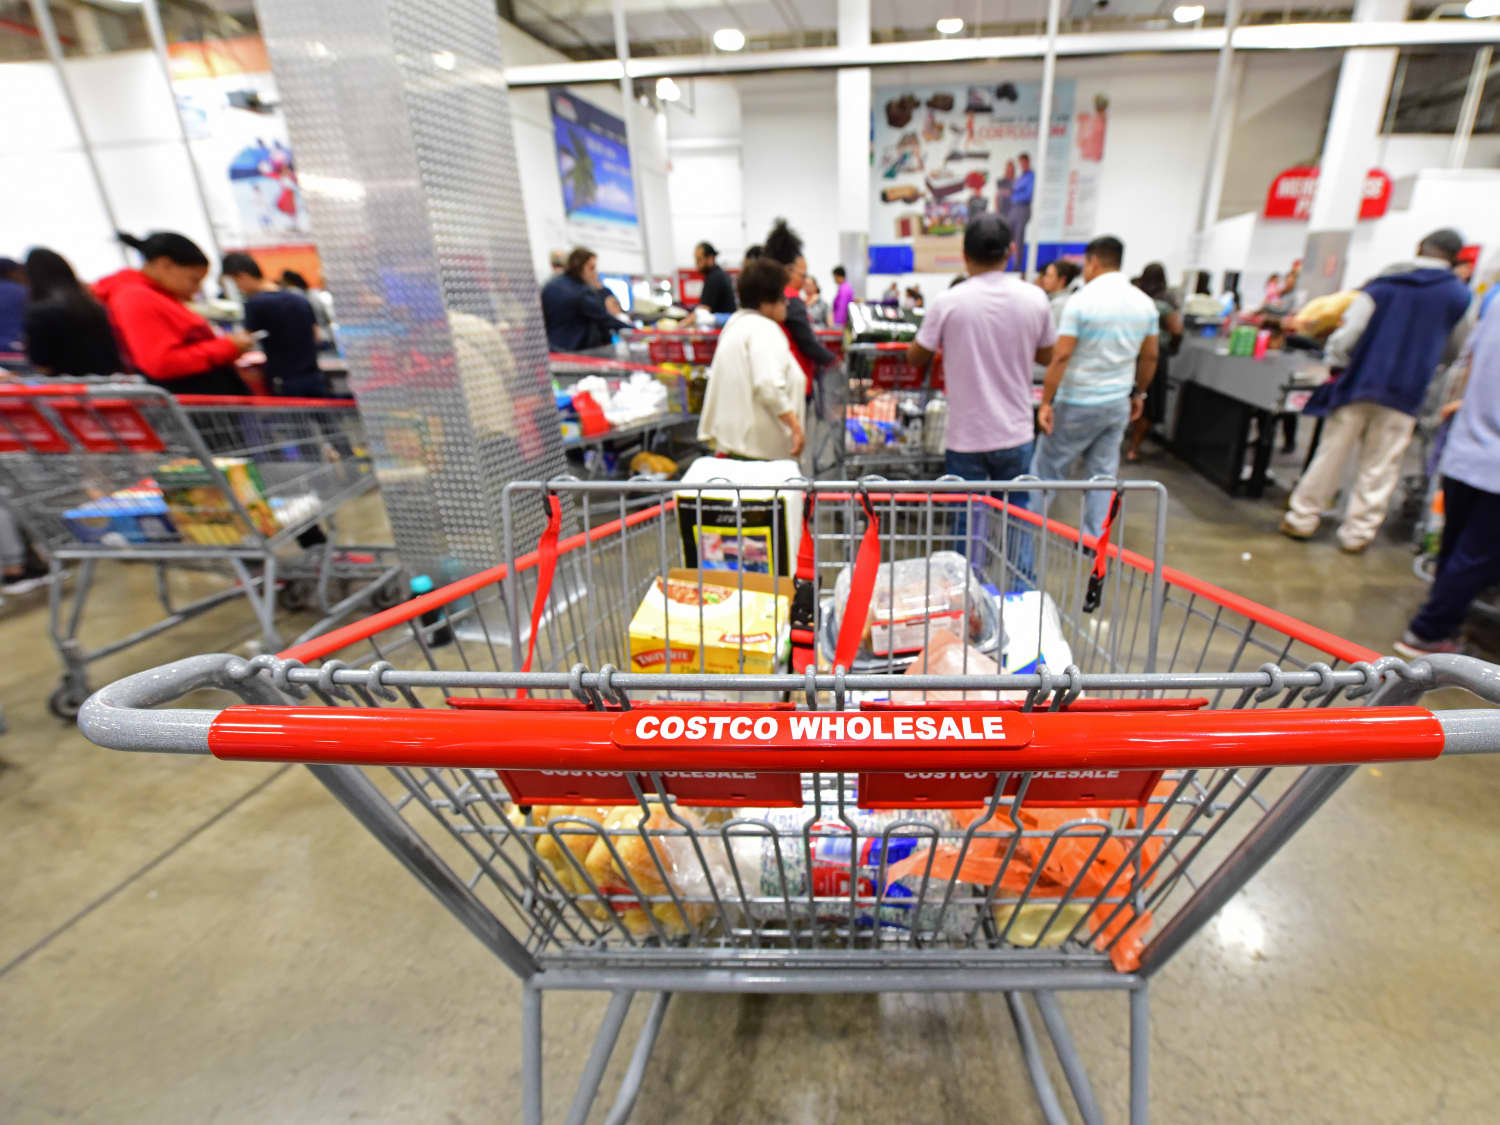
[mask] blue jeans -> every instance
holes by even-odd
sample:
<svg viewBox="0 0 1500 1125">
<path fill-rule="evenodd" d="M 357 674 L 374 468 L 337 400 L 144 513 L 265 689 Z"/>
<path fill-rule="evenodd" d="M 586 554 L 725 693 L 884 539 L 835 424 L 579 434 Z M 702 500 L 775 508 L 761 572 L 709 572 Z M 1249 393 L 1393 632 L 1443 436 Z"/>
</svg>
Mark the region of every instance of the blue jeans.
<svg viewBox="0 0 1500 1125">
<path fill-rule="evenodd" d="M 945 472 L 972 481 L 1009 481 L 1029 471 L 1033 456 L 1035 442 L 1029 441 L 1015 447 L 975 452 L 949 450 L 945 451 Z M 967 526 L 967 513 L 962 509 L 958 512 L 956 527 L 957 549 L 984 573 L 997 569 L 998 558 L 988 558 L 989 543 L 990 509 L 982 507 L 975 509 L 972 534 Z M 1009 572 L 997 584 L 1002 590 L 1027 589 L 1033 585 L 1032 564 L 1033 552 L 1031 532 L 1010 520 L 1007 532 Z M 1018 508 L 1029 508 L 1029 492 L 1012 492 L 1001 497 Z"/>
<path fill-rule="evenodd" d="M 1459 632 L 1470 604 L 1500 575 L 1500 495 L 1479 489 L 1450 477 L 1444 477 L 1443 488 L 1446 517 L 1435 578 L 1426 602 L 1410 623 L 1409 630 L 1422 640 L 1435 641 L 1450 639 Z"/>
<path fill-rule="evenodd" d="M 1115 478 L 1118 473 L 1121 445 L 1130 417 L 1130 398 L 1126 397 L 1113 402 L 1094 405 L 1055 403 L 1053 433 L 1038 436 L 1031 472 L 1045 481 L 1070 479 L 1068 471 L 1075 461 L 1081 461 L 1080 477 L 1087 479 L 1097 476 Z M 1111 501 L 1111 489 L 1099 488 L 1087 492 L 1084 499 L 1082 532 L 1096 538 L 1101 532 Z M 1030 506 L 1035 510 L 1045 511 L 1044 496 L 1038 495 L 1037 502 Z"/>
</svg>

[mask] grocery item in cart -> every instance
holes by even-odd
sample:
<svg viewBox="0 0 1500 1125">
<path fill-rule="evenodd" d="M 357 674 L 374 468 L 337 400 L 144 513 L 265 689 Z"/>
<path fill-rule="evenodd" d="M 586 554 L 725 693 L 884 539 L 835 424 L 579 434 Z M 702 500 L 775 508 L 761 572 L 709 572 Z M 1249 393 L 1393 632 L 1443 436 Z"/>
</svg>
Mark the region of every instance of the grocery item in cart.
<svg viewBox="0 0 1500 1125">
<path fill-rule="evenodd" d="M 186 541 L 208 545 L 233 545 L 241 543 L 251 531 L 243 523 L 217 481 L 200 460 L 185 458 L 164 463 L 156 468 L 154 475 L 173 523 Z M 261 535 L 272 536 L 280 529 L 264 494 L 264 488 L 257 465 L 245 458 L 216 457 L 213 462 Z"/>
<path fill-rule="evenodd" d="M 990 602 L 966 559 L 955 551 L 938 551 L 929 556 L 879 564 L 861 647 L 876 657 L 922 650 L 934 629 L 947 628 L 966 635 L 970 641 L 981 639 L 985 632 L 984 606 Z M 842 623 L 852 584 L 852 567 L 844 566 L 835 583 L 834 603 L 837 620 Z"/>
<path fill-rule="evenodd" d="M 1135 969 L 1142 946 L 1139 937 L 1149 927 L 1151 915 L 1128 907 L 1117 911 L 1118 901 L 1148 886 L 1151 880 L 1140 875 L 1151 870 L 1163 848 L 1162 837 L 1150 836 L 1130 863 L 1136 844 L 1135 836 L 1105 829 L 1111 810 L 1096 808 L 1049 808 L 1026 806 L 1013 816 L 1008 807 L 979 824 L 977 829 L 1003 835 L 973 838 L 966 850 L 954 843 L 944 842 L 919 848 L 892 866 L 892 877 L 902 879 L 930 871 L 930 877 L 995 890 L 992 916 L 998 933 L 1011 945 L 1059 946 L 1098 896 L 1109 892 L 1080 933 L 1086 936 L 1092 927 L 1104 926 L 1094 943 L 1102 950 L 1123 930 L 1131 931 L 1110 950 L 1117 968 L 1124 972 Z M 982 811 L 956 810 L 954 817 L 964 829 L 985 815 Z M 1123 816 L 1127 830 L 1139 826 L 1141 811 L 1133 810 Z M 1020 838 L 1011 842 L 1019 827 Z"/>
<path fill-rule="evenodd" d="M 683 476 L 683 489 L 677 493 L 677 516 L 681 534 L 684 565 L 706 569 L 791 575 L 800 540 L 804 497 L 800 468 L 795 461 L 746 461 L 708 456 L 696 459 Z M 788 481 L 800 482 L 786 487 Z"/>
<path fill-rule="evenodd" d="M 717 673 L 768 673 L 776 670 L 787 646 L 792 580 L 764 574 L 685 569 L 671 570 L 666 581 L 658 577 L 644 596 L 628 627 L 629 670 L 639 672 L 700 672 Z"/>
<path fill-rule="evenodd" d="M 946 399 L 938 392 L 927 404 L 925 408 L 922 433 L 923 439 L 923 452 L 936 456 L 945 452 L 947 409 Z"/>
<path fill-rule="evenodd" d="M 951 810 L 932 809 L 874 811 L 845 808 L 842 813 L 826 807 L 819 817 L 809 808 L 737 809 L 736 817 L 765 823 L 758 825 L 737 824 L 720 830 L 733 858 L 738 881 L 720 889 L 723 898 L 740 902 L 742 892 L 751 918 L 758 922 L 800 922 L 814 915 L 823 920 L 848 920 L 851 893 L 864 900 L 854 910 L 853 922 L 859 928 L 886 927 L 931 930 L 937 927 L 947 882 L 924 878 L 924 866 L 892 877 L 894 866 L 918 851 L 929 852 L 939 833 L 955 834 L 961 826 Z M 960 921 L 961 913 L 950 907 L 941 921 L 945 932 L 964 933 L 974 922 L 972 911 Z"/>
<path fill-rule="evenodd" d="M 116 491 L 108 497 L 95 500 L 63 513 L 63 519 L 79 542 L 112 544 L 169 542 L 178 540 L 180 536 L 169 515 L 161 494 L 157 489 L 134 488 Z"/>
<path fill-rule="evenodd" d="M 721 888 L 730 880 L 727 864 L 705 849 L 702 863 L 688 831 L 699 837 L 705 829 L 700 819 L 689 810 L 679 807 L 670 815 L 662 806 L 652 806 L 648 815 L 634 805 L 612 808 L 602 819 L 603 833 L 592 841 L 584 866 L 602 896 L 586 903 L 589 914 L 604 921 L 613 913 L 632 935 L 642 938 L 657 933 L 651 917 L 669 937 L 695 930 L 712 911 L 710 877 Z M 640 895 L 653 899 L 660 895 L 661 901 L 641 902 Z"/>
<path fill-rule="evenodd" d="M 1064 634 L 1057 606 L 1049 594 L 1033 590 L 1007 593 L 1003 597 L 1001 611 L 1005 633 L 1001 669 L 1006 674 L 1028 674 L 1036 671 L 1038 664 L 1044 664 L 1050 669 L 1061 671 L 1074 663 L 1072 650 Z"/>
<path fill-rule="evenodd" d="M 996 662 L 946 628 L 933 629 L 926 646 L 905 670 L 906 675 L 991 676 L 1000 673 Z M 994 690 L 968 692 L 955 690 L 893 691 L 889 698 L 896 703 L 919 703 L 927 701 L 996 698 Z M 1000 692 L 1000 697 L 1024 697 L 1025 692 Z"/>
<path fill-rule="evenodd" d="M 528 816 L 516 809 L 514 813 L 524 825 L 549 826 L 549 832 L 533 837 L 533 845 L 539 857 L 550 866 L 563 889 L 574 895 L 590 894 L 588 886 L 579 869 L 586 861 L 591 850 L 599 838 L 600 828 L 611 810 L 600 806 L 559 806 L 534 806 Z M 565 853 L 571 853 L 576 865 Z"/>
</svg>

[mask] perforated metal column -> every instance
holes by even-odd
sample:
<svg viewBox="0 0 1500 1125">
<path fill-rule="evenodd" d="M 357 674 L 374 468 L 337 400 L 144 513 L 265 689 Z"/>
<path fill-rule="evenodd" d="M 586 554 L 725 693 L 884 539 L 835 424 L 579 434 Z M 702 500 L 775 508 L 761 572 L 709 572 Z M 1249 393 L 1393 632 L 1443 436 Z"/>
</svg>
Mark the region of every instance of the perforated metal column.
<svg viewBox="0 0 1500 1125">
<path fill-rule="evenodd" d="M 300 184 L 305 194 L 350 368 L 350 384 L 364 415 L 398 549 L 409 570 L 443 580 L 501 562 L 500 493 L 507 480 L 546 478 L 563 469 L 560 435 L 546 365 L 547 350 L 520 191 L 495 8 L 489 0 L 258 0 L 257 9 L 288 120 Z M 529 547 L 541 529 L 540 512 L 534 524 L 518 528 L 519 549 Z"/>
</svg>

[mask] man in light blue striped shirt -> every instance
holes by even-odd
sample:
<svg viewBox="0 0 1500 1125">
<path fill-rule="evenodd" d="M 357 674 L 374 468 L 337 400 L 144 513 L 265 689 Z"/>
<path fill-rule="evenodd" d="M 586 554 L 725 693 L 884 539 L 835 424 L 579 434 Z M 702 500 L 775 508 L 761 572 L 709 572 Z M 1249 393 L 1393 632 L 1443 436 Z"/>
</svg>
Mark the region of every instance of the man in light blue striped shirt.
<svg viewBox="0 0 1500 1125">
<path fill-rule="evenodd" d="M 1067 479 L 1070 466 L 1081 460 L 1081 477 L 1116 477 L 1125 428 L 1142 413 L 1145 394 L 1157 367 L 1159 315 L 1154 302 L 1122 274 L 1123 244 L 1112 236 L 1093 239 L 1086 249 L 1083 269 L 1084 287 L 1068 301 L 1059 324 L 1057 341 L 1045 377 L 1042 402 L 1038 411 L 1039 436 L 1030 471 L 1045 481 Z M 1099 536 L 1109 507 L 1111 493 L 1102 489 L 1086 494 L 1082 530 L 1086 536 Z"/>
</svg>

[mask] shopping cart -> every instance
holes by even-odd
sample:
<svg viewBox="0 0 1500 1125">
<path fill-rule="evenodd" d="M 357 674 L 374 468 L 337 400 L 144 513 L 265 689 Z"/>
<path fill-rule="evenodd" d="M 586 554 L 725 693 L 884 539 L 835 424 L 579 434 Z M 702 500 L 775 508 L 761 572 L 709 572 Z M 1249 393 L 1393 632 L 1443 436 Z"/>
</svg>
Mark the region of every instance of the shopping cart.
<svg viewBox="0 0 1500 1125">
<path fill-rule="evenodd" d="M 227 760 L 300 761 L 523 982 L 523 1119 L 542 1120 L 542 999 L 551 988 L 612 993 L 568 1119 L 586 1119 L 635 992 L 656 994 L 609 1121 L 629 1116 L 672 992 L 1002 991 L 1047 1120 L 1065 1121 L 1026 996 L 1030 996 L 1084 1121 L 1100 1120 L 1098 1103 L 1059 1009 L 1058 991 L 1115 989 L 1129 994 L 1131 1121 L 1147 1119 L 1148 983 L 1348 777 L 1358 763 L 1496 750 L 1500 734 L 1493 710 L 1431 712 L 1412 705 L 1427 687 L 1455 684 L 1500 700 L 1500 669 L 1457 656 L 1404 665 L 1162 565 L 1165 490 L 1146 482 L 1012 485 L 831 483 L 786 488 L 787 518 L 770 521 L 771 558 L 795 557 L 792 602 L 753 608 L 750 594 L 779 585 L 771 574 L 675 571 L 685 536 L 701 536 L 708 499 L 696 488 L 559 481 L 508 485 L 501 515 L 511 565 L 495 568 L 270 657 L 199 656 L 123 680 L 90 698 L 79 721 L 89 739 L 120 750 L 210 753 Z M 897 563 L 905 561 L 904 594 L 926 598 L 920 652 L 875 654 L 875 629 L 896 624 Z M 766 650 L 746 617 L 766 613 L 807 661 L 801 673 L 755 671 Z M 1093 487 L 1112 489 L 1111 520 L 1097 542 L 1056 520 Z M 681 604 L 655 645 L 626 645 L 665 594 Z M 514 554 L 514 520 L 542 506 L 549 521 L 536 550 Z M 159 709 L 202 687 L 238 694 L 241 706 Z M 730 672 L 711 674 L 707 644 L 728 639 Z M 945 553 L 964 543 L 969 554 L 956 573 Z M 969 640 L 955 656 L 947 627 Z"/>
<path fill-rule="evenodd" d="M 915 479 L 933 475 L 943 462 L 946 425 L 946 406 L 941 355 L 924 368 L 908 362 L 906 342 L 852 343 L 846 349 L 844 371 L 829 371 L 823 376 L 824 411 L 833 421 L 830 442 L 816 444 L 815 469 L 852 476 L 877 474 L 895 479 Z"/>
<path fill-rule="evenodd" d="M 48 704 L 59 717 L 71 718 L 90 691 L 86 667 L 242 595 L 251 606 L 267 649 L 282 647 L 275 620 L 277 605 L 291 612 L 315 605 L 322 615 L 314 633 L 373 603 L 391 605 L 401 596 L 385 546 L 336 546 L 335 514 L 343 504 L 373 489 L 375 482 L 352 400 L 173 395 L 136 379 L 0 385 L 0 491 L 49 562 L 50 631 L 65 671 Z M 163 617 L 153 624 L 90 650 L 79 637 L 98 564 L 109 559 L 152 563 Z M 227 570 L 228 585 L 184 604 L 174 603 L 168 581 L 168 567 Z"/>
</svg>

